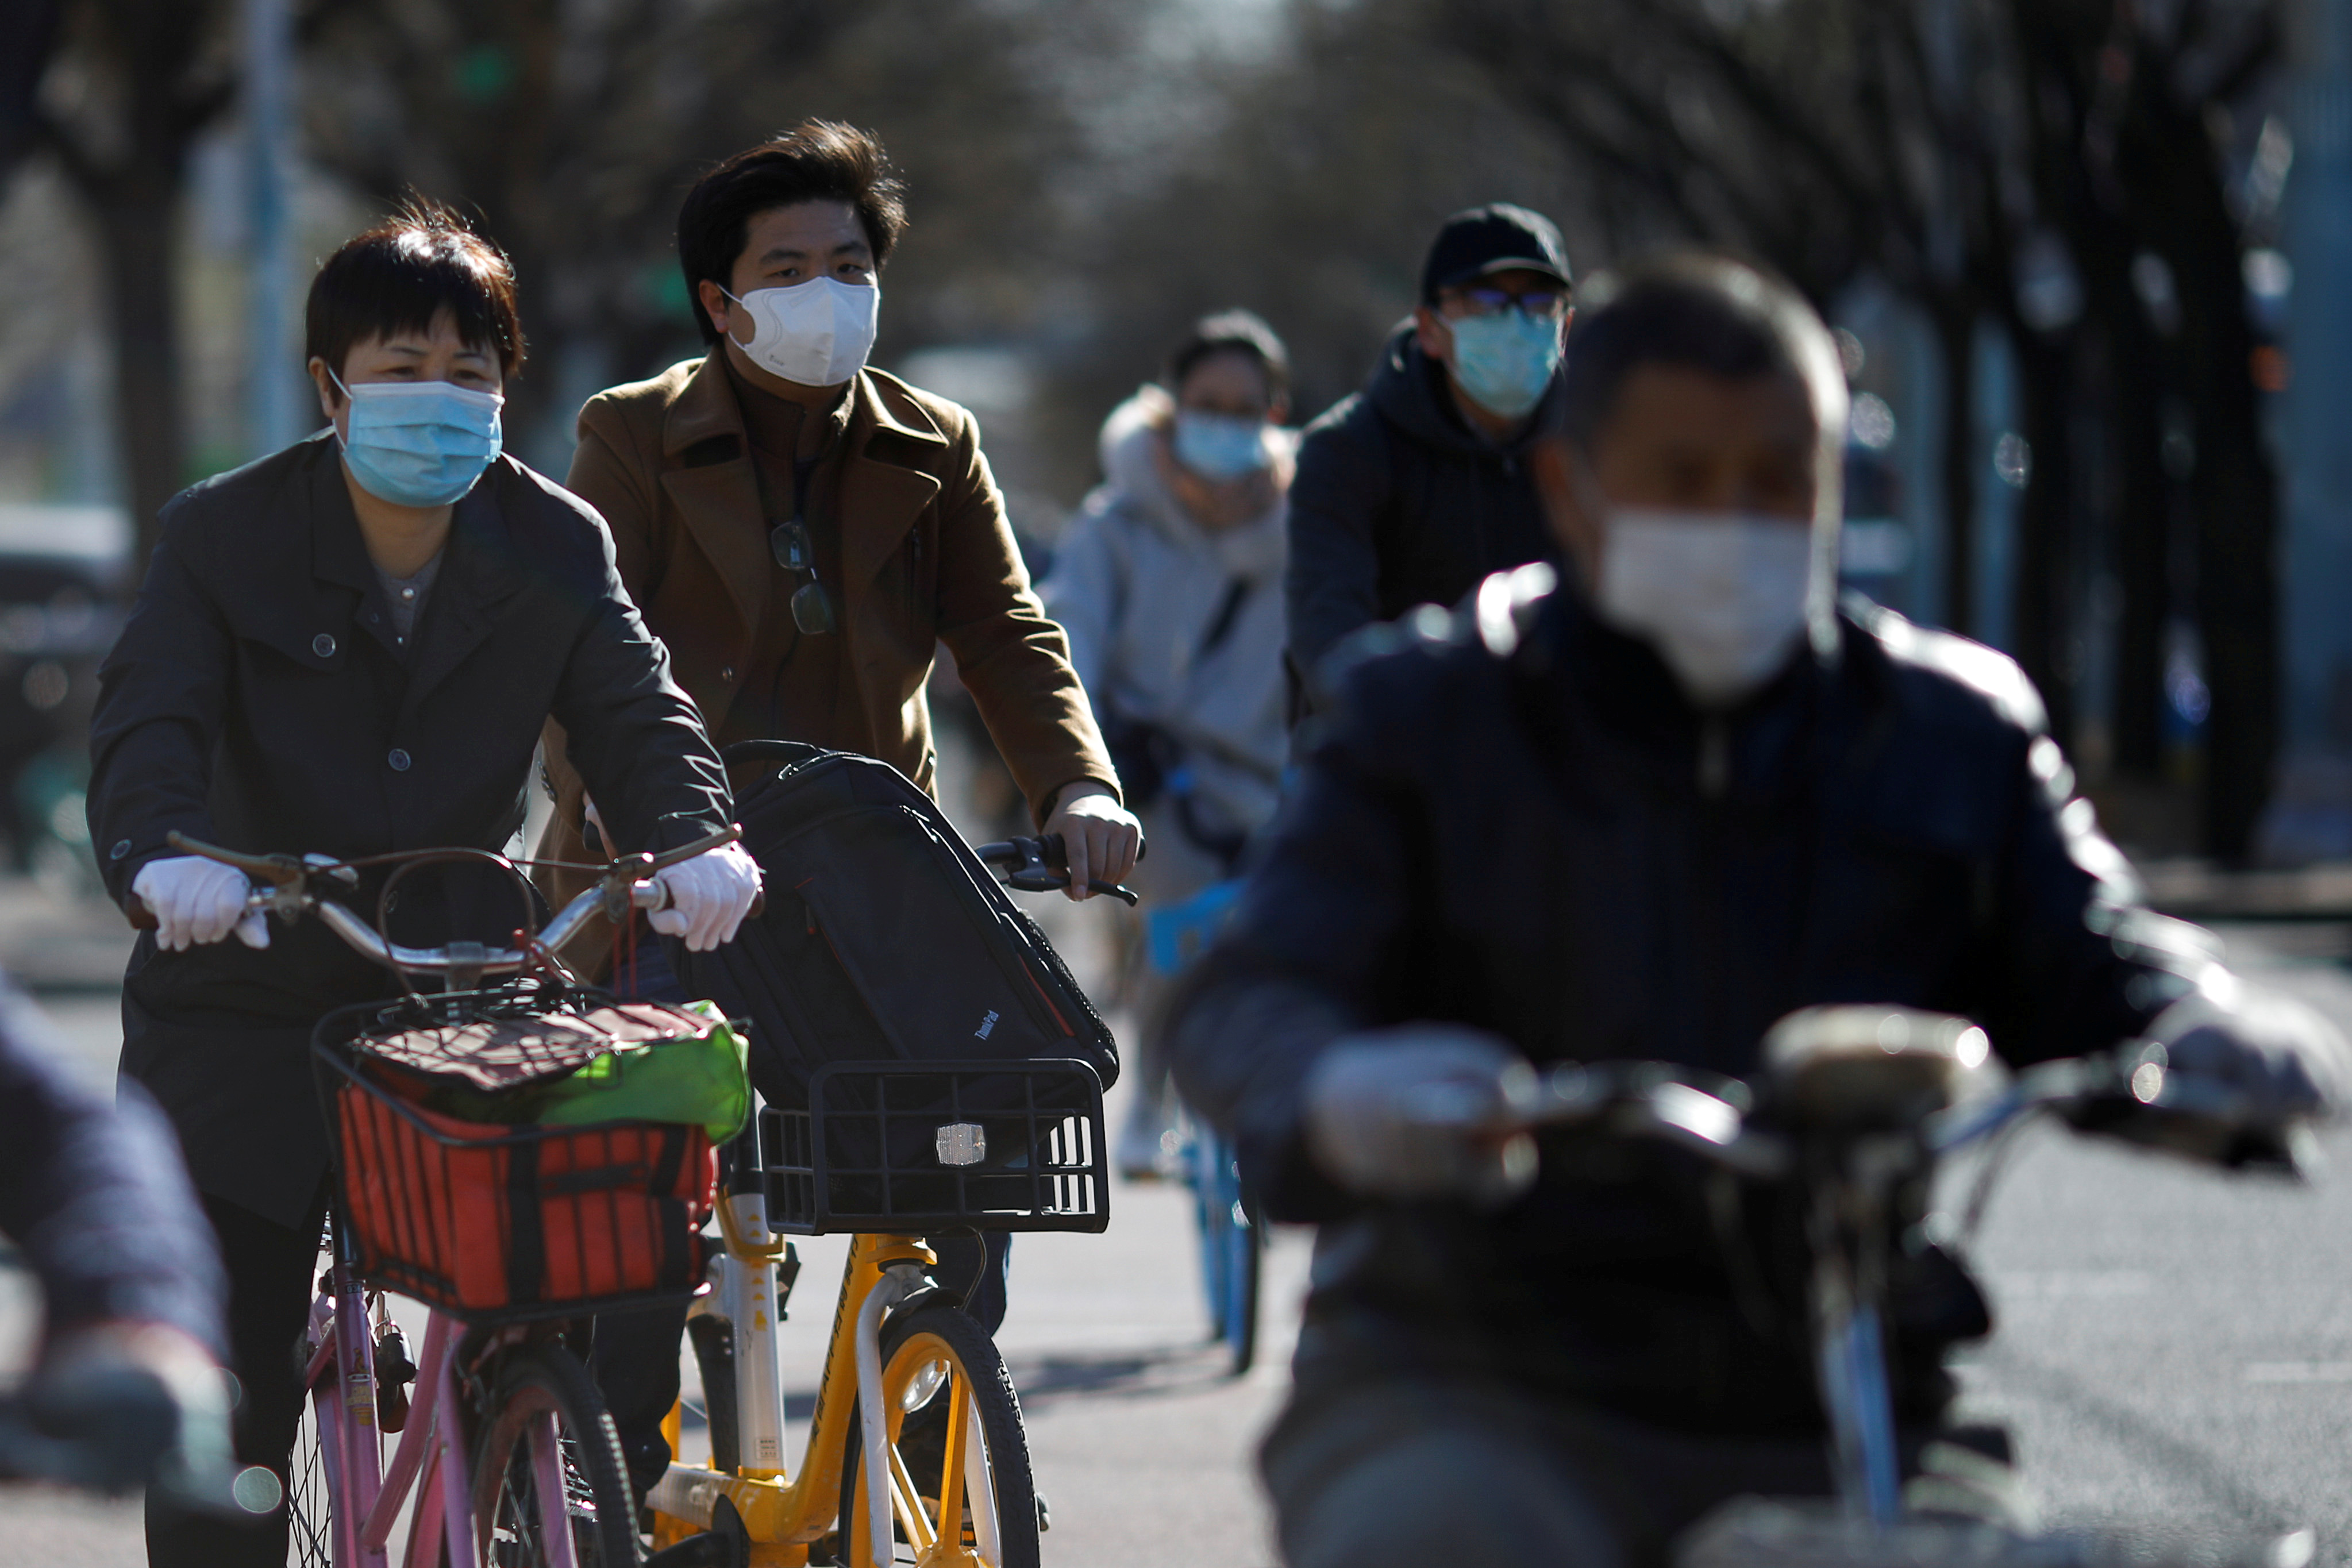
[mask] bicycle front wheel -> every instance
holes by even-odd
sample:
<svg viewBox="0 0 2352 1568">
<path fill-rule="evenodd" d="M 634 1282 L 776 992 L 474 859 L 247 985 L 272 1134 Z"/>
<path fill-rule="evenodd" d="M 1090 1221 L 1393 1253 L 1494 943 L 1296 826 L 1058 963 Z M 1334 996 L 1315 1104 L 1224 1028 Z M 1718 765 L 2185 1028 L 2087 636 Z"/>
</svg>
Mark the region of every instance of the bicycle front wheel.
<svg viewBox="0 0 2352 1568">
<path fill-rule="evenodd" d="M 288 1469 L 284 1499 L 289 1539 L 288 1563 L 294 1568 L 334 1568 L 332 1501 L 333 1495 L 321 1406 L 340 1398 L 340 1382 L 331 1364 L 317 1384 L 306 1391 L 304 1410 Z"/>
<path fill-rule="evenodd" d="M 876 1550 L 868 1511 L 861 1413 L 852 1408 L 838 1537 L 846 1545 L 839 1559 L 852 1568 L 883 1568 L 895 1563 L 934 1563 L 1003 1568 L 1038 1568 L 1038 1509 L 1018 1402 L 999 1354 L 985 1331 L 957 1308 L 920 1308 L 886 1326 L 881 1338 L 882 1380 L 890 1460 L 893 1539 Z"/>
<path fill-rule="evenodd" d="M 556 1561 L 550 1546 L 558 1531 L 568 1532 L 579 1568 L 630 1568 L 639 1558 L 633 1504 L 617 1433 L 584 1366 L 561 1344 L 544 1341 L 524 1344 L 504 1355 L 491 1380 L 491 1393 L 475 1445 L 473 1502 L 477 1538 L 484 1568 L 537 1568 Z"/>
</svg>

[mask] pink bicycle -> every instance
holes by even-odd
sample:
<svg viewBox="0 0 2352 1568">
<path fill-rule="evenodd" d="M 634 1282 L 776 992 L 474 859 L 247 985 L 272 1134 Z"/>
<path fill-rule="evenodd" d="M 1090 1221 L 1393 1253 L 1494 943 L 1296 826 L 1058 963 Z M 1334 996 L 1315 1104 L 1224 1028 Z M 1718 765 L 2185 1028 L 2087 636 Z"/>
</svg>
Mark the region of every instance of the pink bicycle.
<svg viewBox="0 0 2352 1568">
<path fill-rule="evenodd" d="M 551 956 L 594 914 L 658 909 L 666 897 L 654 872 L 733 839 L 730 831 L 663 855 L 618 863 L 537 934 L 509 949 L 457 941 L 437 949 L 401 946 L 323 891 L 354 883 L 352 869 L 323 859 L 244 855 L 173 837 L 173 847 L 239 868 L 257 883 L 250 907 L 320 919 L 353 948 L 409 977 L 431 975 L 447 988 L 329 1016 L 313 1049 L 338 1151 L 339 1197 L 325 1231 L 329 1258 L 299 1351 L 309 1403 L 285 1490 L 294 1563 L 320 1568 L 384 1568 L 403 1508 L 415 1501 L 404 1561 L 413 1568 L 623 1568 L 643 1558 L 626 1474 L 614 1427 L 567 1333 L 592 1314 L 691 1293 L 702 1276 L 698 1232 L 713 1167 L 702 1129 L 630 1121 L 567 1127 L 468 1128 L 383 1092 L 358 1060 L 373 1037 L 390 1031 L 477 1040 L 501 1024 L 586 1021 L 612 998 L 574 985 Z M 504 1249 L 523 1252 L 535 1286 L 488 1310 L 472 1310 L 447 1255 L 479 1243 L 486 1225 Z M 489 1222 L 449 1184 L 454 1162 L 488 1160 L 519 1204 Z M 434 1304 L 416 1354 L 387 1310 L 386 1285 Z M 631 1238 L 661 1255 L 632 1290 L 600 1253 Z M 372 1169 L 362 1182 L 350 1155 L 363 1122 L 373 1128 Z M 507 1229 L 527 1206 L 540 1232 L 519 1243 Z M 475 852 L 428 852 L 423 858 L 504 861 Z M 405 1226 L 424 1239 L 388 1249 L 385 1238 Z M 414 1188 L 386 1212 L 385 1184 Z"/>
</svg>

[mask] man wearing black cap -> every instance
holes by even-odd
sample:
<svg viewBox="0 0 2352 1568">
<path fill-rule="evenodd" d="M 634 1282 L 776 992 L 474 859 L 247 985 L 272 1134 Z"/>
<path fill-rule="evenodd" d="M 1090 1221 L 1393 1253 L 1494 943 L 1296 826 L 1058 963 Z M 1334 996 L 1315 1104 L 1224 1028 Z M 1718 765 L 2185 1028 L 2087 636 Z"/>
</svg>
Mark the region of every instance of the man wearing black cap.
<svg viewBox="0 0 2352 1568">
<path fill-rule="evenodd" d="M 1395 333 L 1369 387 L 1331 408 L 1306 432 L 1289 505 L 1288 651 L 1294 673 L 1311 690 L 1314 667 L 1333 644 L 1360 627 L 1428 602 L 1452 605 L 1487 574 L 1553 554 L 1522 454 L 1546 400 L 1555 392 L 1570 297 L 1569 265 L 1555 225 L 1526 208 L 1501 203 L 1456 214 L 1440 230 L 1423 266 L 1420 306 Z"/>
</svg>

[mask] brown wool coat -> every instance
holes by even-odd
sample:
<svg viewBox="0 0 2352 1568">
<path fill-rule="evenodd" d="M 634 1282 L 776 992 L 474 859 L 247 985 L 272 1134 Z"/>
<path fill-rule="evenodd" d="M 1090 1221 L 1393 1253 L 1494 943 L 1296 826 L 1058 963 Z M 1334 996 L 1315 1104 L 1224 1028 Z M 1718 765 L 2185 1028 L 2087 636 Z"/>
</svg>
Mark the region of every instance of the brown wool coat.
<svg viewBox="0 0 2352 1568">
<path fill-rule="evenodd" d="M 937 646 L 943 643 L 1034 814 L 1042 822 L 1060 789 L 1087 779 L 1118 789 L 1117 778 L 1059 626 L 1047 618 L 1034 593 L 969 412 L 870 368 L 856 376 L 837 492 L 844 583 L 834 585 L 845 643 L 836 734 L 782 737 L 878 757 L 931 790 L 936 761 L 927 690 Z M 650 629 L 669 647 L 676 678 L 716 727 L 740 687 L 764 690 L 775 672 L 748 668 L 759 623 L 783 575 L 773 566 L 740 409 L 719 350 L 652 379 L 603 392 L 583 408 L 568 487 L 604 515 L 614 538 L 621 577 Z M 544 747 L 558 810 L 537 852 L 545 859 L 584 860 L 582 783 L 566 760 L 562 729 L 550 722 Z M 542 872 L 540 882 L 558 904 L 588 884 L 585 874 Z"/>
</svg>

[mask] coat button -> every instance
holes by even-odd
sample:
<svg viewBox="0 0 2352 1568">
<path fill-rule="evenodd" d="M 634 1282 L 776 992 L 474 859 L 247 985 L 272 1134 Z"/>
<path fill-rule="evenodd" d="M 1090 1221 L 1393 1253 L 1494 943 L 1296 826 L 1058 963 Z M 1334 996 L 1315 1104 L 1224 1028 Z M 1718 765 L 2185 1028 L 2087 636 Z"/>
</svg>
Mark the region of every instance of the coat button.
<svg viewBox="0 0 2352 1568">
<path fill-rule="evenodd" d="M 110 852 L 110 859 L 118 862 L 127 857 L 132 847 L 131 841 L 124 839 L 112 845 Z"/>
<path fill-rule="evenodd" d="M 330 634 L 322 632 L 314 637 L 311 646 L 314 653 L 320 658 L 331 658 L 336 651 L 336 640 Z"/>
<path fill-rule="evenodd" d="M 387 764 L 394 771 L 404 772 L 411 768 L 412 759 L 409 754 L 404 748 L 395 747 L 390 751 L 387 757 Z"/>
<path fill-rule="evenodd" d="M 736 679 L 736 670 L 734 666 L 729 665 L 722 668 L 721 674 L 722 681 L 732 682 Z"/>
</svg>

